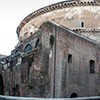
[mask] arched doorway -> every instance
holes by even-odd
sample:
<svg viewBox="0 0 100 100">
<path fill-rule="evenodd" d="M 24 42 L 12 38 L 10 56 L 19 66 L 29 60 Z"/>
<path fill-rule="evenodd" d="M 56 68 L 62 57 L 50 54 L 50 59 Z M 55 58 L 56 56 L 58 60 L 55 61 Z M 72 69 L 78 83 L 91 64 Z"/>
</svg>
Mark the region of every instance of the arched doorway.
<svg viewBox="0 0 100 100">
<path fill-rule="evenodd" d="M 70 97 L 70 98 L 74 98 L 78 97 L 77 93 L 72 93 Z"/>
<path fill-rule="evenodd" d="M 1 74 L 0 75 L 0 95 L 3 95 L 4 91 L 4 87 L 3 78 Z"/>
</svg>

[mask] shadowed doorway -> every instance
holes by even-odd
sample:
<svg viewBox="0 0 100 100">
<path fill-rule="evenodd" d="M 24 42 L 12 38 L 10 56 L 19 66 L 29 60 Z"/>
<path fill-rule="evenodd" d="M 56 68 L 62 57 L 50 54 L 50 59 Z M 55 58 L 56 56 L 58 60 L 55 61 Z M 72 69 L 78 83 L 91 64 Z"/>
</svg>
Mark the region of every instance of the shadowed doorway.
<svg viewBox="0 0 100 100">
<path fill-rule="evenodd" d="M 4 87 L 3 78 L 1 74 L 0 75 L 0 95 L 3 95 L 4 91 Z"/>
<path fill-rule="evenodd" d="M 75 98 L 79 96 L 75 93 L 72 93 L 70 97 L 71 98 Z"/>
</svg>

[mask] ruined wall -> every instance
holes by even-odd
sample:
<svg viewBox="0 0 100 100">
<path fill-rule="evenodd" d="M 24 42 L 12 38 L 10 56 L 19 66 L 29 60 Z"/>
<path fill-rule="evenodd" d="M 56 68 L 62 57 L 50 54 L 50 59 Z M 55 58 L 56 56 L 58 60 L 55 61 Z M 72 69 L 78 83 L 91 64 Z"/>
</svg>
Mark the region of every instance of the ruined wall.
<svg viewBox="0 0 100 100">
<path fill-rule="evenodd" d="M 61 28 L 58 27 L 57 30 L 57 58 L 56 62 L 58 64 L 56 65 L 58 73 L 56 73 L 57 77 L 60 72 L 62 74 L 59 77 L 63 78 L 60 80 L 61 79 L 57 80 L 59 81 L 61 85 L 57 89 L 58 92 L 59 88 L 62 88 L 62 91 L 58 93 L 57 92 L 57 96 L 63 96 L 67 97 L 71 96 L 72 93 L 77 93 L 79 97 L 80 96 L 87 96 L 98 95 L 97 91 L 96 90 L 96 81 L 98 77 L 97 78 L 98 72 L 99 66 L 97 62 L 96 48 L 96 44 L 91 41 L 91 42 L 81 37 L 74 34 L 70 34 L 70 32 L 65 29 L 65 30 Z M 95 72 L 94 74 L 90 73 L 90 60 L 94 60 L 95 62 Z M 63 83 L 65 86 L 63 89 Z M 62 82 L 66 81 L 65 83 Z M 71 57 L 69 56 L 70 54 L 71 56 Z M 62 95 L 60 94 L 63 93 Z M 70 60 L 72 61 L 69 61 Z M 64 74 L 66 75 L 63 75 Z"/>
<path fill-rule="evenodd" d="M 76 93 L 78 97 L 79 96 L 88 96 L 99 95 L 99 90 L 97 84 L 100 84 L 98 83 L 99 77 L 99 64 L 97 58 L 97 46 L 96 42 L 92 41 L 92 40 L 80 35 L 78 35 L 69 30 L 68 29 L 61 26 L 61 27 L 56 26 L 50 23 L 48 23 L 48 26 L 44 24 L 44 28 L 43 26 L 42 28 L 44 39 L 44 45 L 46 48 L 50 48 L 50 50 L 49 59 L 49 65 L 50 83 L 50 94 L 52 98 L 54 94 L 54 84 L 55 86 L 55 96 L 58 97 L 70 97 L 72 93 Z M 50 37 L 51 35 L 56 36 L 56 45 L 55 42 L 53 48 L 51 48 L 50 47 Z M 90 60 L 93 60 L 95 63 L 95 67 L 94 71 L 96 72 L 92 73 L 90 71 Z M 56 65 L 55 65 L 55 61 L 54 59 L 56 55 Z M 54 75 L 55 74 L 55 82 L 54 79 Z M 69 58 L 67 57 L 71 56 L 71 58 Z M 56 48 L 56 52 L 55 54 L 55 50 Z M 71 63 L 69 60 L 71 59 Z M 55 73 L 54 73 L 54 69 L 55 69 Z M 53 67 L 55 66 L 55 68 Z M 71 32 L 73 33 L 70 33 Z"/>
<path fill-rule="evenodd" d="M 25 41 L 21 42 L 22 47 L 21 45 L 20 50 L 18 47 L 13 51 L 11 55 L 11 59 L 8 65 L 8 68 L 5 69 L 3 73 L 5 81 L 5 94 L 10 95 L 22 96 L 47 97 L 73 97 L 72 93 L 74 93 L 78 96 L 88 96 L 99 95 L 100 91 L 99 84 L 100 84 L 99 73 L 99 64 L 99 53 L 100 55 L 99 47 L 96 42 L 92 41 L 92 40 L 78 34 L 62 26 L 57 26 L 51 23 L 52 22 L 47 22 L 42 25 L 37 33 L 33 34 L 32 37 L 27 38 Z M 28 52 L 24 49 L 26 48 L 28 44 L 32 45 L 31 51 L 30 49 Z M 94 68 L 91 73 L 90 69 L 90 65 L 94 67 Z M 21 51 L 15 55 L 14 55 L 16 50 L 17 50 Z M 6 93 L 9 90 L 9 94 Z M 92 60 L 92 65 L 90 63 Z"/>
<path fill-rule="evenodd" d="M 20 43 L 20 46 L 16 46 L 18 47 L 14 49 L 16 50 L 13 50 L 11 56 L 10 54 L 10 59 L 8 67 L 6 62 L 6 66 L 3 73 L 4 74 L 5 84 L 5 94 L 7 95 L 20 96 L 24 96 L 41 97 L 47 97 L 49 93 L 49 84 L 48 67 L 49 66 L 48 59 L 49 55 L 48 54 L 48 50 L 44 48 L 45 49 L 42 49 L 41 36 L 41 34 L 39 32 L 35 34 L 32 37 L 28 38 L 24 41 Z M 32 48 L 29 47 L 31 44 Z M 26 49 L 27 47 L 29 48 L 27 49 Z"/>
</svg>

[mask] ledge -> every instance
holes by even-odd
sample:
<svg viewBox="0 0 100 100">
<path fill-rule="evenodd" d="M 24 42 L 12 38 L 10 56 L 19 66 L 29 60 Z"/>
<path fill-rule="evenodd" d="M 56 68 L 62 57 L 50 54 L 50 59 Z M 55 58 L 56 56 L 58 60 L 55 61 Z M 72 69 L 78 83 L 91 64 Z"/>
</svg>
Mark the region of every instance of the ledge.
<svg viewBox="0 0 100 100">
<path fill-rule="evenodd" d="M 91 32 L 94 33 L 100 33 L 100 29 L 73 29 L 74 32 L 84 33 L 88 33 L 86 32 L 91 33 Z"/>
</svg>

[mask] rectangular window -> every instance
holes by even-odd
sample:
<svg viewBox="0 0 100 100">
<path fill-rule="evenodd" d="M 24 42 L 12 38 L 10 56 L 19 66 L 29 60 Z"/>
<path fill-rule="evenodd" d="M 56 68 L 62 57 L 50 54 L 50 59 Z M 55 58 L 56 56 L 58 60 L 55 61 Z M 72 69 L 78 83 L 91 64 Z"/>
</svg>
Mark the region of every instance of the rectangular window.
<svg viewBox="0 0 100 100">
<path fill-rule="evenodd" d="M 95 73 L 95 61 L 94 60 L 90 60 L 90 73 L 93 74 Z"/>
<path fill-rule="evenodd" d="M 84 22 L 81 22 L 81 26 L 83 29 L 84 25 Z"/>
<path fill-rule="evenodd" d="M 68 63 L 72 63 L 72 55 L 70 54 L 68 54 Z"/>
</svg>

